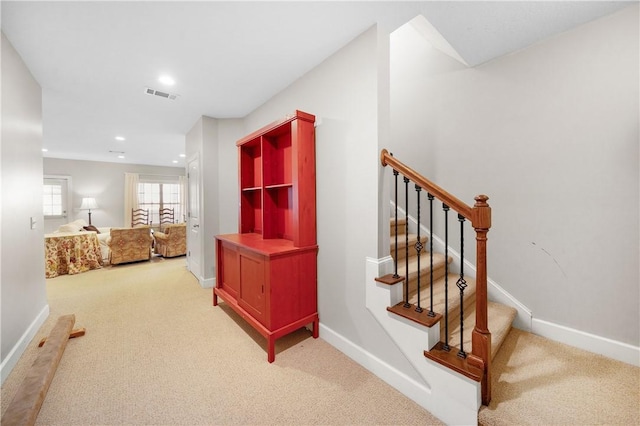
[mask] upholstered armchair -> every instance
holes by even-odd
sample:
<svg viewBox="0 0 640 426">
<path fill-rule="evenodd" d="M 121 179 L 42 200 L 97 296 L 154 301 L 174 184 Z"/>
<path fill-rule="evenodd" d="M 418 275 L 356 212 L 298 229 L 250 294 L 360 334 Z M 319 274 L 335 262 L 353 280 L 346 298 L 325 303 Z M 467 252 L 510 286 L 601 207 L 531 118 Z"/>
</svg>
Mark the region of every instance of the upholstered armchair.
<svg viewBox="0 0 640 426">
<path fill-rule="evenodd" d="M 111 228 L 110 232 L 110 236 L 107 241 L 110 250 L 109 259 L 112 265 L 124 263 L 151 259 L 152 240 L 151 231 L 149 226 L 140 226 L 135 228 Z"/>
<path fill-rule="evenodd" d="M 179 224 L 173 224 L 167 225 L 163 228 L 163 232 L 154 232 L 155 244 L 155 252 L 165 257 L 172 257 L 184 255 L 186 254 L 186 223 L 181 223 Z"/>
</svg>

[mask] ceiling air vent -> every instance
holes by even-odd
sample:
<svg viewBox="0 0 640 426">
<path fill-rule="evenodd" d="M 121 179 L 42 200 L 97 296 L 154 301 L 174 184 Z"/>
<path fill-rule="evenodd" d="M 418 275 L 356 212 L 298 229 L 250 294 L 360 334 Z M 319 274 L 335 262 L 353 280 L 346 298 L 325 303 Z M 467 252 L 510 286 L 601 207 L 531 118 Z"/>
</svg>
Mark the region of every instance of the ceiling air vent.
<svg viewBox="0 0 640 426">
<path fill-rule="evenodd" d="M 169 94 L 171 93 L 164 92 L 147 87 L 145 90 L 146 94 L 158 96 L 167 99 L 172 100 L 176 100 L 179 96 L 180 95 L 174 94 Z"/>
</svg>

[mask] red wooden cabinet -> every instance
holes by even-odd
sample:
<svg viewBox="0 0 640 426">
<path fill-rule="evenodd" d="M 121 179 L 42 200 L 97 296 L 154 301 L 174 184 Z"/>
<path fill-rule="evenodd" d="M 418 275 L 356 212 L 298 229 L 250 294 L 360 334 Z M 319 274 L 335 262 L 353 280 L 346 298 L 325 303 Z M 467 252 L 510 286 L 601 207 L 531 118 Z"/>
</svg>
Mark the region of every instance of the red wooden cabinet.
<svg viewBox="0 0 640 426">
<path fill-rule="evenodd" d="M 240 197 L 239 216 L 239 234 L 216 235 L 216 285 L 213 291 L 213 305 L 217 305 L 219 296 L 268 340 L 268 362 L 275 360 L 275 340 L 308 324 L 313 324 L 313 336 L 318 338 L 317 287 L 317 266 L 316 217 L 314 116 L 297 110 L 293 115 L 268 125 L 238 141 Z"/>
</svg>

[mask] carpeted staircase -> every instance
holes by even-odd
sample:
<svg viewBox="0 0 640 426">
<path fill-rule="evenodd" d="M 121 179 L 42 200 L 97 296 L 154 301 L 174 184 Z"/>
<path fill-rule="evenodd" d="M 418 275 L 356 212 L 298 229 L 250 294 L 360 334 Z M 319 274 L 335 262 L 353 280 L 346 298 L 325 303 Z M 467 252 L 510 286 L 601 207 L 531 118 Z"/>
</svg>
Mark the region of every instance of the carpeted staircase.
<svg viewBox="0 0 640 426">
<path fill-rule="evenodd" d="M 516 309 L 501 304 L 488 301 L 488 324 L 492 337 L 491 357 L 493 358 L 510 331 L 512 323 L 516 315 Z M 459 278 L 459 274 L 449 272 L 448 287 L 448 306 L 449 316 L 448 320 L 449 342 L 450 347 L 460 348 L 460 297 L 456 283 Z M 444 319 L 445 299 L 445 258 L 443 254 L 434 252 L 433 261 L 433 308 L 434 312 L 443 314 L 443 319 L 440 323 L 440 330 L 441 341 L 445 341 L 445 323 Z M 475 279 L 465 275 L 465 280 L 468 286 L 464 293 L 464 320 L 463 341 L 465 351 L 471 352 L 471 335 L 475 325 Z M 430 262 L 428 249 L 427 238 L 421 235 L 421 241 L 424 247 L 420 261 L 421 305 L 423 309 L 428 310 L 430 293 L 429 287 L 430 273 Z M 409 302 L 413 304 L 417 304 L 417 290 L 418 264 L 415 246 L 417 239 L 416 234 L 409 234 L 409 256 L 408 260 Z M 398 219 L 398 249 L 397 258 L 399 275 L 404 276 L 406 271 L 406 242 L 407 224 L 406 219 Z M 395 245 L 395 219 L 391 219 L 390 227 L 391 235 L 391 256 L 395 258 L 396 254 Z M 451 256 L 447 261 L 451 263 Z"/>
</svg>

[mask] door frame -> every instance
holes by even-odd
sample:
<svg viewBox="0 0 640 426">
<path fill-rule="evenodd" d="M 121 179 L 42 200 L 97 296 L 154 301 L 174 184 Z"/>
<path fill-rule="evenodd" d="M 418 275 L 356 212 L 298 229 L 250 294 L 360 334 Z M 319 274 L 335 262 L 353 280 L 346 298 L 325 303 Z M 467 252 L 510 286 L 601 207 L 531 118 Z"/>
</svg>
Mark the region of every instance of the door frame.
<svg viewBox="0 0 640 426">
<path fill-rule="evenodd" d="M 203 253 L 204 249 L 202 235 L 202 229 L 201 225 L 202 219 L 202 188 L 201 181 L 202 166 L 199 153 L 196 153 L 189 158 L 186 164 L 187 174 L 187 255 L 187 266 L 189 270 L 199 281 L 202 287 L 203 283 Z M 192 163 L 197 164 L 198 174 L 197 178 L 193 179 L 190 172 Z M 193 182 L 196 187 L 196 193 L 195 206 L 192 205 L 193 200 L 192 187 Z M 193 217 L 192 206 L 197 212 L 197 223 L 193 223 Z M 192 231 L 194 226 L 198 227 L 197 238 L 194 242 L 194 234 Z M 191 254 L 191 250 L 197 247 L 197 260 Z"/>
</svg>

